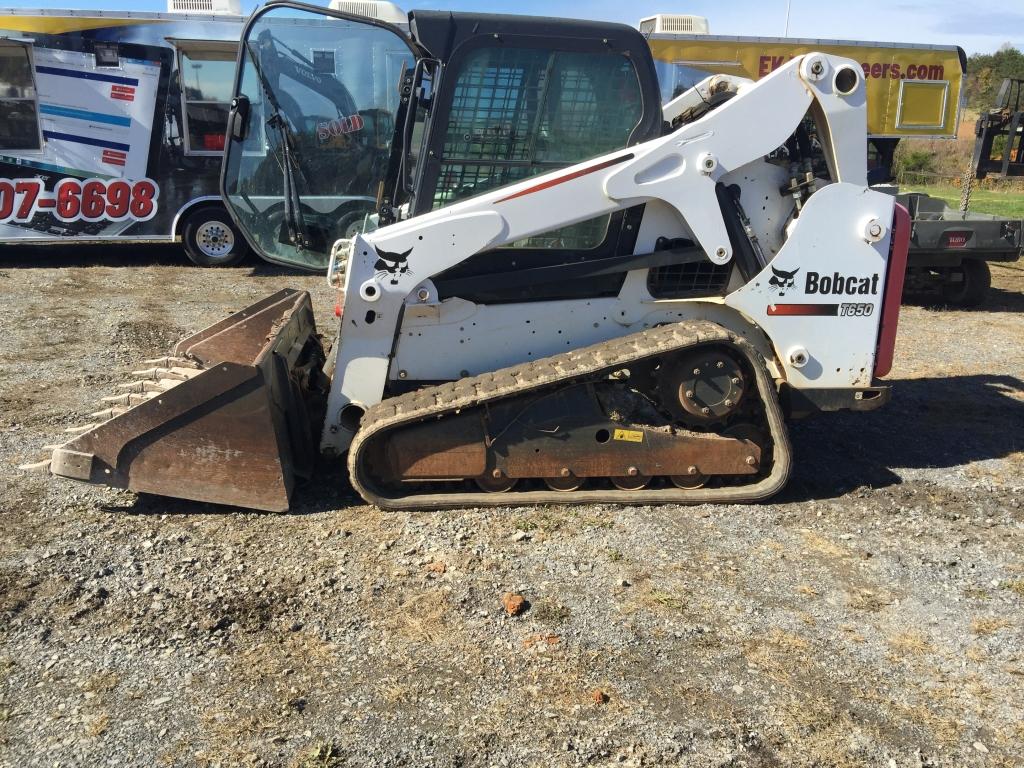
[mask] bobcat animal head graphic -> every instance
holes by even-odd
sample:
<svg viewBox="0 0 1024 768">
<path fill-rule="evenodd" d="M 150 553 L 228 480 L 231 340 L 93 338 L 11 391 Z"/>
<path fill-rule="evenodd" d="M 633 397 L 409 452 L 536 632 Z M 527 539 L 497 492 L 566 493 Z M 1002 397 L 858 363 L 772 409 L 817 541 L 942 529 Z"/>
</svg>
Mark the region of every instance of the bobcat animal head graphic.
<svg viewBox="0 0 1024 768">
<path fill-rule="evenodd" d="M 398 276 L 412 273 L 406 260 L 413 250 L 412 248 L 402 253 L 385 252 L 374 246 L 378 258 L 374 266 L 378 278 L 382 279 L 390 275 L 390 285 L 398 285 Z"/>
<path fill-rule="evenodd" d="M 790 272 L 784 271 L 772 266 L 773 275 L 769 281 L 769 285 L 774 288 L 779 288 L 779 296 L 784 296 L 786 291 L 795 287 L 795 276 L 799 271 L 800 267 Z"/>
</svg>

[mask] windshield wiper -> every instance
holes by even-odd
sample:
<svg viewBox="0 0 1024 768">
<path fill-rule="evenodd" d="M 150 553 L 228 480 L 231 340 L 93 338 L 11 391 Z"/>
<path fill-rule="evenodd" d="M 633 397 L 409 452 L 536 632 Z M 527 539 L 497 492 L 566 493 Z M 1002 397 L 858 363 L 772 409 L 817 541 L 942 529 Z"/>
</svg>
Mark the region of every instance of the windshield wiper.
<svg viewBox="0 0 1024 768">
<path fill-rule="evenodd" d="M 307 228 L 301 209 L 301 201 L 295 177 L 295 170 L 299 165 L 293 165 L 292 145 L 294 134 L 284 115 L 274 92 L 260 64 L 259 59 L 250 42 L 247 39 L 245 44 L 262 87 L 272 111 L 271 117 L 265 123 L 276 130 L 280 139 L 282 176 L 284 197 L 283 201 L 284 209 L 283 231 L 279 240 L 293 244 L 298 250 L 310 247 L 312 243 L 307 232 Z"/>
</svg>

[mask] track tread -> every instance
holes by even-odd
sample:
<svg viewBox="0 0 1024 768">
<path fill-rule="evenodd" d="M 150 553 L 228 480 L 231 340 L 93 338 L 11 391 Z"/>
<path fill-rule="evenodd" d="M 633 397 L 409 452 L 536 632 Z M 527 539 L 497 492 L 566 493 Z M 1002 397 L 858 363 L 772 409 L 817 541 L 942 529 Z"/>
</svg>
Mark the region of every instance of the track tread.
<svg viewBox="0 0 1024 768">
<path fill-rule="evenodd" d="M 386 509 L 437 508 L 464 506 L 506 506 L 520 504 L 584 502 L 661 503 L 666 502 L 691 503 L 756 501 L 778 491 L 787 479 L 792 458 L 775 389 L 762 359 L 748 343 L 721 326 L 706 320 L 690 320 L 663 326 L 537 360 L 427 388 L 384 400 L 366 410 L 349 451 L 348 462 L 352 484 L 365 500 Z M 470 493 L 433 493 L 393 498 L 376 494 L 360 473 L 362 454 L 369 441 L 384 431 L 405 424 L 410 424 L 515 394 L 519 394 L 688 347 L 709 342 L 727 343 L 740 350 L 754 368 L 774 444 L 773 468 L 769 476 L 755 484 L 714 489 L 663 489 L 644 491 L 587 490 L 574 492 L 532 491 L 504 494 Z"/>
</svg>

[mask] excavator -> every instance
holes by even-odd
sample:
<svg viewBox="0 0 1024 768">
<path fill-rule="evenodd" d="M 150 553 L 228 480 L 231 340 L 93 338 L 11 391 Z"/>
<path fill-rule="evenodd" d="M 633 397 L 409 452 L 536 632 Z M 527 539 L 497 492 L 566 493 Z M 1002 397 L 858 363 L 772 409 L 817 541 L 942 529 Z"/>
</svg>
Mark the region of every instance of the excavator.
<svg viewBox="0 0 1024 768">
<path fill-rule="evenodd" d="M 270 511 L 284 511 L 319 461 L 345 461 L 353 488 L 368 502 L 389 509 L 593 502 L 644 504 L 758 501 L 782 489 L 794 463 L 785 421 L 817 412 L 877 409 L 891 393 L 881 379 L 891 370 L 910 230 L 907 210 L 867 185 L 865 88 L 858 63 L 822 53 L 801 54 L 760 81 L 714 75 L 662 106 L 652 57 L 643 35 L 628 26 L 579 20 L 413 11 L 406 31 L 375 20 L 293 2 L 272 2 L 252 14 L 243 33 L 222 173 L 222 197 L 251 245 L 272 261 L 327 272 L 323 301 L 336 301 L 337 328 L 332 342 L 317 334 L 309 292 L 282 290 L 179 342 L 169 356 L 155 360 L 40 465 L 58 476 L 147 493 Z M 376 173 L 375 212 L 354 229 L 340 213 L 356 179 Z M 358 147 L 390 125 L 386 160 L 366 165 Z M 267 56 L 300 58 L 317 76 L 272 67 Z M 351 115 L 326 91 L 339 84 L 352 96 Z"/>
</svg>

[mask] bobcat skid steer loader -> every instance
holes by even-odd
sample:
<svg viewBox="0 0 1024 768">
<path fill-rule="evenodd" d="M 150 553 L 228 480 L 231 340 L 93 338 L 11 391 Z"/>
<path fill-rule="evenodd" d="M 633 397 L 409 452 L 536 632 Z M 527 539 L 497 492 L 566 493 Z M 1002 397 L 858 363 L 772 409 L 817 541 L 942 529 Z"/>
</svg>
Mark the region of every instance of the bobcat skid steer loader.
<svg viewBox="0 0 1024 768">
<path fill-rule="evenodd" d="M 318 452 L 346 458 L 352 484 L 367 501 L 389 508 L 564 502 L 742 502 L 764 498 L 783 487 L 792 463 L 784 418 L 817 410 L 875 409 L 889 393 L 877 380 L 891 368 L 909 232 L 907 212 L 866 184 L 865 93 L 860 65 L 831 55 L 803 54 L 759 82 L 715 76 L 661 108 L 651 52 L 639 32 L 621 25 L 522 17 L 412 12 L 408 36 L 386 24 L 293 3 L 274 3 L 255 12 L 244 32 L 222 179 L 225 202 L 252 245 L 273 261 L 326 270 L 331 294 L 339 290 L 337 336 L 327 352 L 316 333 L 308 293 L 282 291 L 183 341 L 69 441 L 55 449 L 47 465 L 55 475 L 147 492 L 274 511 L 287 509 L 297 479 L 309 477 Z M 375 198 L 377 228 L 353 225 L 352 212 Z"/>
</svg>

